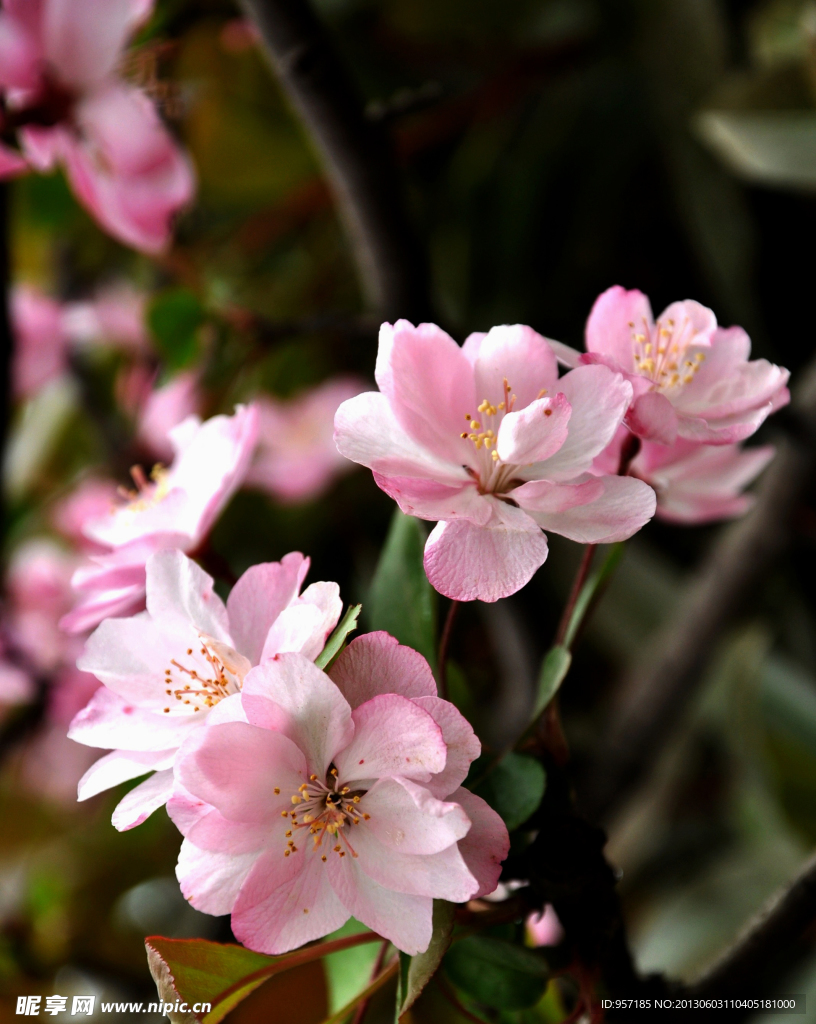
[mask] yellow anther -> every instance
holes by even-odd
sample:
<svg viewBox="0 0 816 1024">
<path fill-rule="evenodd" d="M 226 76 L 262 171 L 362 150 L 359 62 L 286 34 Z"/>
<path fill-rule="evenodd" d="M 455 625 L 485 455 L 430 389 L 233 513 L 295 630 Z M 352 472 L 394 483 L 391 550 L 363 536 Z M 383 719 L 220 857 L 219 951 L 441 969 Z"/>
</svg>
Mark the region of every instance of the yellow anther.
<svg viewBox="0 0 816 1024">
<path fill-rule="evenodd" d="M 293 833 L 292 834 L 292 830 L 288 830 L 285 832 L 285 836 L 287 837 L 291 837 Z"/>
<path fill-rule="evenodd" d="M 288 811 L 281 811 L 280 813 L 282 817 L 286 818 L 290 815 L 288 815 Z"/>
<path fill-rule="evenodd" d="M 327 860 L 327 856 L 326 855 L 322 855 L 321 858 L 322 862 L 324 862 L 324 864 Z"/>
<path fill-rule="evenodd" d="M 644 351 L 647 356 L 651 355 L 652 349 L 653 348 L 652 343 L 648 342 L 644 347 Z"/>
<path fill-rule="evenodd" d="M 500 410 L 504 410 L 505 408 L 505 402 L 503 401 L 501 402 L 500 402 L 497 408 Z"/>
<path fill-rule="evenodd" d="M 340 844 L 338 844 L 332 848 L 334 852 L 339 852 L 341 851 L 341 847 Z"/>
<path fill-rule="evenodd" d="M 471 430 L 479 430 L 481 429 L 481 425 L 477 420 L 473 420 L 470 422 L 470 426 Z"/>
<path fill-rule="evenodd" d="M 463 439 L 468 439 L 468 433 L 467 431 L 460 433 L 460 437 Z"/>
<path fill-rule="evenodd" d="M 497 451 L 493 450 L 491 453 L 491 457 L 494 462 L 499 460 L 499 455 Z"/>
<path fill-rule="evenodd" d="M 287 848 L 284 852 L 284 856 L 287 857 L 290 855 L 291 851 L 288 849 Z"/>
<path fill-rule="evenodd" d="M 275 795 L 279 795 L 281 791 L 279 787 L 275 787 L 274 790 Z"/>
<path fill-rule="evenodd" d="M 291 802 L 296 805 L 302 802 L 301 798 L 299 796 L 293 795 L 291 798 Z"/>
</svg>

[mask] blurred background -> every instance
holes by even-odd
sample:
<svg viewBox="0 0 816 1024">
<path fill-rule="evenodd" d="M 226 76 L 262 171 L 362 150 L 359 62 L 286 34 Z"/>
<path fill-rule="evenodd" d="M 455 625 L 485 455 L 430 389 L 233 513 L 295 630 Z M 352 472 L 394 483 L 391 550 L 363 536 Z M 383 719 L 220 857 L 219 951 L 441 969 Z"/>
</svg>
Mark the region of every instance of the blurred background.
<svg viewBox="0 0 816 1024">
<path fill-rule="evenodd" d="M 251 27 L 228 0 L 162 0 L 129 58 L 127 74 L 147 88 L 191 153 L 199 179 L 198 200 L 179 222 L 173 249 L 152 261 L 106 237 L 75 202 L 61 174 L 25 177 L 10 186 L 15 317 L 21 353 L 15 371 L 16 402 L 4 473 L 10 523 L 5 542 L 6 617 L 26 639 L 45 686 L 1 707 L 7 741 L 0 748 L 0 1020 L 12 1017 L 19 993 L 97 993 L 105 999 L 152 999 L 142 939 L 149 933 L 230 940 L 228 920 L 205 917 L 187 906 L 172 875 L 180 837 L 162 810 L 133 832 L 116 833 L 109 814 L 125 788 L 76 805 L 74 784 L 97 754 L 64 739 L 67 723 L 96 685 L 70 667 L 78 651 L 55 627 L 69 603 L 81 501 L 108 501 L 134 462 L 167 461 L 166 428 L 178 409 L 209 415 L 261 394 L 268 396 L 269 432 L 307 450 L 341 398 L 372 385 L 378 324 L 364 311 L 349 249 L 314 151 L 263 58 Z M 792 0 L 317 0 L 316 5 L 373 118 L 388 126 L 407 186 L 411 219 L 429 260 L 436 319 L 458 339 L 496 324 L 520 322 L 580 349 L 586 317 L 596 294 L 615 283 L 647 292 L 656 312 L 675 299 L 693 298 L 713 308 L 721 324 L 742 324 L 753 338 L 753 354 L 790 367 L 794 380 L 816 350 L 813 316 L 816 171 L 816 3 Z M 797 868 L 816 839 L 816 507 L 807 503 L 796 513 L 794 542 L 755 586 L 739 622 L 722 635 L 702 681 L 647 779 L 606 823 L 640 969 L 691 978 Z M 313 558 L 309 580 L 338 580 L 345 600 L 366 603 L 394 507 L 365 470 L 332 461 L 299 483 L 271 457 L 224 513 L 211 541 L 211 566 L 222 590 L 250 565 L 299 549 Z M 617 683 L 651 634 L 671 619 L 687 576 L 704 557 L 723 527 L 678 528 L 653 522 L 633 540 L 580 645 L 561 703 L 579 774 L 602 734 Z M 489 748 L 512 738 L 524 723 L 541 657 L 549 645 L 581 551 L 553 537 L 550 560 L 522 593 L 497 605 L 464 607 L 452 645 L 451 693 Z M 342 1004 L 343 962 L 276 978 L 233 1013 L 231 1021 L 310 1021 Z M 800 950 L 783 990 L 816 992 L 816 943 Z M 323 383 L 333 390 L 310 399 L 328 415 L 285 415 Z M 770 421 L 754 443 L 772 442 L 782 426 Z M 561 1019 L 505 1014 L 508 1021 Z"/>
</svg>

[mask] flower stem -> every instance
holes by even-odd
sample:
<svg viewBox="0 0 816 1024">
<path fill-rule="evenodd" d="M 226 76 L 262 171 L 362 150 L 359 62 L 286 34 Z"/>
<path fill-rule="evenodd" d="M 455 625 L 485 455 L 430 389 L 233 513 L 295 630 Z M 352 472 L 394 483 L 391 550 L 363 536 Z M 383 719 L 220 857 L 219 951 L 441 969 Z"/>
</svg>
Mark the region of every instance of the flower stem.
<svg viewBox="0 0 816 1024">
<path fill-rule="evenodd" d="M 554 643 L 562 646 L 566 637 L 579 596 L 588 576 L 596 548 L 596 544 L 587 544 L 585 548 L 568 598 L 558 626 Z"/>
<path fill-rule="evenodd" d="M 449 607 L 441 637 L 438 656 L 438 670 L 439 696 L 447 700 L 447 663 L 448 651 L 454 622 L 460 602 L 452 600 Z"/>
<path fill-rule="evenodd" d="M 386 953 L 390 944 L 390 940 L 384 940 L 378 952 L 370 977 L 370 982 L 373 982 L 377 977 L 382 969 Z M 353 1019 L 352 1024 L 362 1024 L 364 1018 L 370 1004 L 370 999 L 368 997 L 360 1003 Z"/>
</svg>

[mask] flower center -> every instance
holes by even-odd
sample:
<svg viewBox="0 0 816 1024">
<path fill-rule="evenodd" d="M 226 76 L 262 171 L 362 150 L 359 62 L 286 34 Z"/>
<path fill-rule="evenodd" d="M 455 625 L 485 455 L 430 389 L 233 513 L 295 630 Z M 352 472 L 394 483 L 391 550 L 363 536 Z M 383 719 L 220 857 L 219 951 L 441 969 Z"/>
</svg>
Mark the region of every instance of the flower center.
<svg viewBox="0 0 816 1024">
<path fill-rule="evenodd" d="M 504 463 L 495 447 L 501 422 L 506 414 L 513 411 L 517 399 L 506 377 L 503 380 L 503 399 L 496 404 L 485 398 L 477 408 L 478 419 L 469 413 L 464 413 L 470 429 L 462 432 L 459 437 L 472 443 L 475 450 L 470 471 L 477 481 L 479 491 L 484 494 L 501 494 L 514 486 L 512 482 L 517 468 L 514 464 Z M 541 389 L 537 396 L 538 400 L 546 395 L 548 389 Z M 548 409 L 545 415 L 551 415 Z"/>
<path fill-rule="evenodd" d="M 346 848 L 355 859 L 357 855 L 343 830 L 360 824 L 360 820 L 370 820 L 370 815 L 360 810 L 358 806 L 364 791 L 351 791 L 350 787 L 337 783 L 337 768 L 330 768 L 325 785 L 315 774 L 310 775 L 308 782 L 301 785 L 291 799 L 293 810 L 280 812 L 282 817 L 291 819 L 291 827 L 285 833 L 287 844 L 283 854 L 286 858 L 298 850 L 293 837 L 297 830 L 306 829 L 313 840 L 313 849 L 321 848 L 324 836 L 330 836 L 325 853 L 321 854 L 321 860 L 326 863 L 330 851 L 342 858 L 346 856 Z M 277 786 L 274 791 L 278 795 L 281 791 Z"/>
<path fill-rule="evenodd" d="M 664 323 L 659 320 L 652 329 L 644 319 L 642 332 L 636 331 L 634 322 L 628 322 L 632 333 L 633 353 L 636 370 L 653 382 L 653 389 L 662 392 L 681 388 L 692 381 L 705 358 L 705 353 L 699 352 L 689 358 L 689 350 L 694 334 L 689 318 L 678 328 L 673 318 Z"/>
<path fill-rule="evenodd" d="M 152 469 L 148 480 L 141 466 L 135 465 L 129 471 L 136 487 L 135 491 L 119 487 L 119 494 L 128 500 L 128 504 L 122 509 L 114 509 L 113 512 L 122 511 L 133 513 L 140 513 L 160 503 L 170 491 L 169 474 L 166 468 L 157 463 Z"/>
<path fill-rule="evenodd" d="M 181 704 L 175 709 L 182 713 L 192 713 L 211 708 L 225 697 L 240 692 L 244 678 L 251 666 L 248 660 L 228 646 L 203 633 L 199 633 L 200 647 L 196 652 L 192 647 L 186 650 L 186 665 L 176 659 L 171 659 L 170 666 L 165 671 L 165 694 Z M 162 712 L 169 714 L 172 707 L 165 707 Z"/>
</svg>

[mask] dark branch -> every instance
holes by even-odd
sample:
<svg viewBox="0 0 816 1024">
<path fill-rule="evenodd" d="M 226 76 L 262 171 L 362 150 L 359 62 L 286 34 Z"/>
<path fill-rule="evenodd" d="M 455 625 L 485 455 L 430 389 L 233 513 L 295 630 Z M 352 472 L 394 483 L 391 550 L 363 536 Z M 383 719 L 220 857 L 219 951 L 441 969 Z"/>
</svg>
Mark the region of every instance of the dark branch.
<svg viewBox="0 0 816 1024">
<path fill-rule="evenodd" d="M 240 0 L 241 5 L 259 28 L 265 49 L 293 106 L 298 111 L 320 153 L 343 220 L 351 240 L 361 284 L 369 306 L 382 317 L 428 318 L 430 306 L 425 261 L 408 221 L 402 189 L 388 139 L 381 126 L 365 118 L 363 106 L 324 29 L 306 0 Z"/>
<path fill-rule="evenodd" d="M 782 892 L 774 897 L 738 938 L 734 945 L 721 956 L 686 992 L 690 997 L 709 998 L 756 991 L 757 979 L 762 977 L 770 963 L 785 958 L 804 932 L 816 919 L 816 856 L 812 856 L 795 880 Z"/>
<path fill-rule="evenodd" d="M 764 477 L 751 513 L 723 533 L 706 562 L 689 585 L 675 613 L 648 646 L 646 654 L 622 686 L 582 791 L 580 804 L 591 817 L 604 819 L 644 776 L 654 762 L 672 728 L 697 691 L 705 667 L 720 636 L 789 541 L 793 515 L 816 468 L 816 363 L 803 373 L 788 420 L 793 428 L 779 446 L 776 458 Z"/>
</svg>

